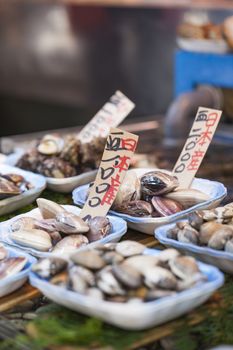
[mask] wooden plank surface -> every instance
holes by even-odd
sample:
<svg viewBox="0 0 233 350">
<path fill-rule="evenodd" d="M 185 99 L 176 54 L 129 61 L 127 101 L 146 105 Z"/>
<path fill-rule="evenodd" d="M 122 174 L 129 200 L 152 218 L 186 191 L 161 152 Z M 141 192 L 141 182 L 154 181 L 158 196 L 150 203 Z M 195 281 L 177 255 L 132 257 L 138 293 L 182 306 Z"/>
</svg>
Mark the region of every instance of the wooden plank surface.
<svg viewBox="0 0 233 350">
<path fill-rule="evenodd" d="M 22 288 L 2 298 L 0 298 L 0 312 L 3 312 L 8 310 L 28 300 L 34 299 L 35 298 L 41 295 L 41 293 L 36 289 L 31 286 L 27 283 L 22 287 Z M 156 246 L 159 242 L 154 239 L 154 236 L 150 235 L 143 234 L 136 231 L 130 230 L 129 229 L 127 233 L 124 237 L 124 239 L 129 239 L 136 240 L 147 246 L 149 248 Z"/>
<path fill-rule="evenodd" d="M 41 293 L 36 289 L 31 286 L 27 283 L 23 286 L 23 287 L 16 291 L 4 297 L 0 298 L 0 312 L 3 312 L 8 310 L 16 306 L 21 304 L 26 301 L 37 297 L 41 295 Z"/>
</svg>

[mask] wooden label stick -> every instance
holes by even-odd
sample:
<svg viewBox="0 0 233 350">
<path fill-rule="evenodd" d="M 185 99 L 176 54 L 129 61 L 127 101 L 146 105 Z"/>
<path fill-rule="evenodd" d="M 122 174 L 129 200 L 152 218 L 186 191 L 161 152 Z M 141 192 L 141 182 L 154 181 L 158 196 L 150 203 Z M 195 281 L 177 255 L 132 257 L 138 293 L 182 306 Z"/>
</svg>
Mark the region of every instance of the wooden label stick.
<svg viewBox="0 0 233 350">
<path fill-rule="evenodd" d="M 83 142 L 89 142 L 95 137 L 101 136 L 106 138 L 109 133 L 111 127 L 117 127 L 135 107 L 135 104 L 130 100 L 120 91 L 116 91 L 116 92 L 110 99 L 97 113 L 85 127 L 81 131 L 78 135 L 78 139 L 79 139 Z"/>
<path fill-rule="evenodd" d="M 115 128 L 111 128 L 110 133 L 107 139 L 102 159 L 94 184 L 90 189 L 90 193 L 82 210 L 80 216 L 85 219 L 97 216 L 106 216 L 117 194 L 119 188 L 125 176 L 130 164 L 131 159 L 135 151 L 138 140 L 138 136 L 128 132 Z"/>
<path fill-rule="evenodd" d="M 213 137 L 221 117 L 223 111 L 203 107 L 199 107 L 193 124 L 191 130 L 181 153 L 177 161 L 173 170 L 173 175 L 177 177 L 182 188 L 188 188 L 191 184 L 195 175 L 199 168 Z"/>
</svg>

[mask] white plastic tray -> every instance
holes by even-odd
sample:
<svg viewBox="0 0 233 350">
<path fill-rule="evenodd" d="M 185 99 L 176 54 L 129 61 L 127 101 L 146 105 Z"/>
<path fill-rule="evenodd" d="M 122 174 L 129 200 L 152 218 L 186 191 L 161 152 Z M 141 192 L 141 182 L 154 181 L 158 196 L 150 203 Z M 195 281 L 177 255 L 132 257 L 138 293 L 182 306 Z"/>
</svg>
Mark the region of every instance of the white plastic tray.
<svg viewBox="0 0 233 350">
<path fill-rule="evenodd" d="M 189 243 L 183 243 L 173 239 L 167 237 L 167 231 L 175 226 L 175 222 L 173 224 L 162 226 L 155 230 L 155 237 L 163 244 L 168 247 L 173 247 L 177 249 L 183 253 L 194 256 L 200 260 L 213 265 L 217 267 L 223 271 L 233 275 L 233 254 L 224 251 L 220 251 L 206 247 L 196 245 Z"/>
<path fill-rule="evenodd" d="M 180 219 L 186 216 L 190 213 L 196 210 L 201 209 L 208 209 L 212 208 L 217 207 L 226 195 L 227 191 L 224 185 L 218 182 L 207 180 L 205 179 L 195 178 L 192 184 L 191 188 L 197 189 L 209 195 L 210 199 L 209 200 L 191 207 L 176 214 L 171 215 L 166 217 L 152 218 L 140 218 L 125 214 L 114 211 L 109 211 L 110 214 L 120 217 L 127 221 L 129 227 L 138 231 L 148 234 L 153 235 L 156 228 L 162 225 L 168 224 Z M 73 200 L 75 204 L 82 206 L 85 202 L 88 189 L 88 185 L 87 185 L 76 188 L 73 192 Z M 139 168 L 134 170 L 140 178 L 144 173 L 153 170 L 159 170 L 157 169 L 141 169 Z"/>
<path fill-rule="evenodd" d="M 22 246 L 13 242 L 10 237 L 10 225 L 16 220 L 21 217 L 27 216 L 32 217 L 39 219 L 42 219 L 40 212 L 38 208 L 36 208 L 24 214 L 19 215 L 11 219 L 4 222 L 0 223 L 0 240 L 12 246 L 20 248 L 20 249 L 29 253 L 37 257 L 51 256 L 52 252 L 42 252 L 32 248 Z M 116 242 L 120 240 L 127 230 L 127 224 L 123 219 L 111 216 L 107 216 L 112 224 L 113 228 L 111 233 L 104 238 L 96 242 L 106 243 L 111 242 Z M 68 211 L 73 213 L 79 215 L 81 209 L 75 206 L 69 205 L 62 206 Z"/>
<path fill-rule="evenodd" d="M 14 248 L 5 246 L 9 253 L 9 257 L 20 256 L 25 257 L 27 258 L 27 262 L 23 270 L 19 272 L 20 273 L 5 278 L 1 280 L 0 281 L 0 297 L 2 297 L 13 292 L 14 291 L 20 288 L 26 281 L 32 264 L 36 262 L 35 258 L 29 255 L 24 252 L 20 252 L 20 251 Z"/>
<path fill-rule="evenodd" d="M 4 174 L 9 173 L 15 173 L 21 175 L 28 181 L 33 185 L 33 188 L 28 190 L 21 194 L 8 198 L 0 200 L 0 215 L 8 214 L 33 202 L 39 196 L 46 186 L 46 182 L 44 177 L 40 175 L 14 167 L 4 164 L 0 164 L 0 173 Z"/>
<path fill-rule="evenodd" d="M 91 297 L 67 290 L 63 287 L 56 286 L 51 284 L 47 281 L 41 279 L 32 272 L 30 274 L 30 283 L 37 288 L 47 297 L 53 301 L 70 309 L 92 316 L 99 318 L 109 323 L 125 329 L 136 330 L 144 329 L 164 323 L 187 313 L 205 302 L 213 293 L 217 289 L 223 284 L 224 280 L 223 274 L 216 268 L 199 262 L 199 267 L 207 278 L 207 281 L 188 290 L 183 291 L 173 296 L 169 296 L 155 301 L 144 303 L 117 303 L 106 301 L 97 300 Z M 157 255 L 159 250 L 146 249 L 145 254 Z"/>
</svg>

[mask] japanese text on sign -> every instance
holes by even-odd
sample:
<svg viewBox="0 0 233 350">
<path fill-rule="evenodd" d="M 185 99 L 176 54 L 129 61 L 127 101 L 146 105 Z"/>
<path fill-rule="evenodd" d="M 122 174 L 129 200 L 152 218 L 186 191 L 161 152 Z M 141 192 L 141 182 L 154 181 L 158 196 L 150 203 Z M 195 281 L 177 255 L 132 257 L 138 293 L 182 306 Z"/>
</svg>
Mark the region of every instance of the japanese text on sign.
<svg viewBox="0 0 233 350">
<path fill-rule="evenodd" d="M 131 159 L 137 146 L 138 136 L 121 130 L 116 128 L 111 128 L 110 133 L 107 139 L 102 159 L 94 184 L 91 188 L 90 193 L 84 207 L 81 212 L 80 216 L 85 219 L 97 216 L 105 216 L 113 203 L 119 188 L 125 176 L 130 164 Z"/>
<path fill-rule="evenodd" d="M 222 111 L 207 108 L 203 107 L 199 107 L 196 117 L 188 137 L 181 153 L 175 166 L 173 170 L 173 174 L 179 179 L 180 187 L 187 188 L 191 185 L 193 179 L 203 159 L 215 132 L 218 124 L 221 117 Z"/>
<path fill-rule="evenodd" d="M 124 94 L 117 90 L 116 92 L 110 99 L 102 108 L 81 131 L 78 135 L 78 138 L 83 142 L 87 142 L 91 141 L 95 137 L 101 136 L 106 138 L 109 133 L 111 127 L 117 127 L 133 109 L 135 106 L 135 104 L 127 98 Z"/>
</svg>

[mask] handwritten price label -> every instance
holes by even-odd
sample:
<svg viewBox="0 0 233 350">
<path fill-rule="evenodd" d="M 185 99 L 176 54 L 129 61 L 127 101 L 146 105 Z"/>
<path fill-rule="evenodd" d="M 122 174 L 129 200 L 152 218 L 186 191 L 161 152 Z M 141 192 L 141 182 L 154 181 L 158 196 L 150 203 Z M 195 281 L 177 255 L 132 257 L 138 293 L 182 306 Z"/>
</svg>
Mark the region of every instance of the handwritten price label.
<svg viewBox="0 0 233 350">
<path fill-rule="evenodd" d="M 105 147 L 102 159 L 94 184 L 91 188 L 88 198 L 81 212 L 80 216 L 85 219 L 97 216 L 106 216 L 117 194 L 119 188 L 125 176 L 130 164 L 131 159 L 135 151 L 138 140 L 138 136 L 116 128 L 111 128 Z"/>
<path fill-rule="evenodd" d="M 130 100 L 120 91 L 116 91 L 116 92 L 110 99 L 102 108 L 81 131 L 78 135 L 78 138 L 83 142 L 87 142 L 91 141 L 95 137 L 101 136 L 106 138 L 109 133 L 111 127 L 117 127 L 133 109 L 136 105 Z"/>
<path fill-rule="evenodd" d="M 186 188 L 190 186 L 195 175 L 198 170 L 201 163 L 211 142 L 221 117 L 223 111 L 203 107 L 199 107 L 195 119 L 188 137 L 182 151 L 174 168 L 173 173 L 178 179 L 181 187 Z"/>
</svg>

